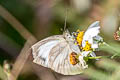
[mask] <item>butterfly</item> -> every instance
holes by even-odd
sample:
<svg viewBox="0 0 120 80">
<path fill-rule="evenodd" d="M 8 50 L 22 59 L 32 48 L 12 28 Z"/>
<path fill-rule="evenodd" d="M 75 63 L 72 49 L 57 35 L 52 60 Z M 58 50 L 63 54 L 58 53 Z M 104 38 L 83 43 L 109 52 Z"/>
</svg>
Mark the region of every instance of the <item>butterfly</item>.
<svg viewBox="0 0 120 80">
<path fill-rule="evenodd" d="M 86 49 L 88 49 L 84 47 L 86 47 L 86 42 L 88 42 L 89 43 L 91 48 L 90 49 L 94 48 L 98 48 L 98 44 L 95 42 L 94 44 L 94 39 L 92 39 L 96 37 L 96 41 L 97 40 L 100 38 L 96 35 L 98 35 L 100 27 L 99 25 L 99 21 L 94 22 L 91 26 L 90 24 L 90 26 L 86 31 L 82 37 L 82 40 L 81 45 L 75 44 L 76 40 L 76 37 L 67 30 L 64 31 L 62 35 L 57 35 L 51 36 L 40 41 L 35 44 L 31 47 L 34 60 L 32 61 L 35 63 L 51 69 L 54 70 L 54 71 L 64 75 L 74 75 L 82 73 L 84 70 L 84 69 L 88 68 L 88 64 L 87 66 L 85 59 L 84 61 L 84 57 L 88 56 L 89 53 L 92 54 L 90 55 L 94 57 L 97 56 L 93 53 L 91 53 L 89 51 L 85 51 L 80 48 L 81 47 Z"/>
</svg>

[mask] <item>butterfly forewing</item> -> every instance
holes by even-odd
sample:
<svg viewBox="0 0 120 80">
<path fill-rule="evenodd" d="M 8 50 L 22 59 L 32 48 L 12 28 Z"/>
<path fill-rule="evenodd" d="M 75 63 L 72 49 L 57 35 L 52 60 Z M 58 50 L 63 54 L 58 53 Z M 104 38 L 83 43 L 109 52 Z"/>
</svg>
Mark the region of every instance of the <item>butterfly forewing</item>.
<svg viewBox="0 0 120 80">
<path fill-rule="evenodd" d="M 44 63 L 43 66 L 46 66 L 47 67 L 47 65 L 46 65 L 48 61 L 48 56 L 51 48 L 57 44 L 57 43 L 59 43 L 59 41 L 63 39 L 62 35 L 56 35 L 56 36 L 52 36 L 42 40 L 35 44 L 35 45 L 32 46 L 32 54 L 33 54 L 34 61 L 33 62 L 40 64 Z M 59 39 L 61 39 L 59 40 Z M 46 63 L 46 64 L 45 63 Z"/>
</svg>

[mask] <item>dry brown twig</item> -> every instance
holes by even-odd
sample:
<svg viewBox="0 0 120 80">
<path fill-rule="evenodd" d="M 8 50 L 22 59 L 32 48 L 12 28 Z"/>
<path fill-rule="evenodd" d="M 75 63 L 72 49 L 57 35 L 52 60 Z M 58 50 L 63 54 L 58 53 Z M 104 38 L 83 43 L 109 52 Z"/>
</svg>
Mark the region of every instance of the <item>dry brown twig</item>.
<svg viewBox="0 0 120 80">
<path fill-rule="evenodd" d="M 15 62 L 13 66 L 13 68 L 11 72 L 11 74 L 12 74 L 10 78 L 10 79 L 10 80 L 16 80 L 19 75 L 21 71 L 29 56 L 31 52 L 30 48 L 32 44 L 34 44 L 36 41 L 33 40 L 32 37 L 28 39 L 20 53 Z M 11 78 L 13 78 L 12 75 L 13 76 L 14 76 L 14 78 L 14 79 L 12 79 Z"/>
<path fill-rule="evenodd" d="M 22 24 L 13 16 L 3 7 L 0 5 L 0 16 L 4 18 L 8 23 L 12 25 L 12 27 L 16 29 L 21 35 L 23 38 L 27 40 L 27 43 L 26 41 L 25 45 L 22 50 L 15 63 L 11 72 L 11 74 L 9 78 L 9 80 L 16 80 L 22 69 L 29 55 L 29 49 L 31 45 L 37 41 L 37 40 L 30 32 L 26 30 Z"/>
<path fill-rule="evenodd" d="M 33 37 L 34 41 L 35 40 L 37 39 L 26 29 L 25 28 L 16 18 L 12 15 L 3 7 L 2 6 L 1 4 L 0 7 L 0 16 L 4 18 L 8 23 L 12 25 L 13 28 L 17 30 L 22 37 L 26 40 L 30 37 Z"/>
<path fill-rule="evenodd" d="M 27 40 L 27 41 L 24 46 L 16 60 L 13 66 L 13 70 L 12 68 L 11 73 L 8 79 L 9 80 L 16 80 L 20 73 L 23 67 L 29 56 L 31 49 L 30 51 L 30 46 L 34 44 L 37 40 L 27 29 L 25 29 L 23 25 L 13 16 L 3 7 L 2 6 L 1 4 L 0 6 L 0 16 L 4 18 L 8 23 L 12 25 L 13 28 L 17 30 L 22 37 Z M 50 72 L 48 70 L 48 74 L 49 72 L 54 78 L 54 75 Z M 53 80 L 52 78 L 51 80 Z"/>
</svg>

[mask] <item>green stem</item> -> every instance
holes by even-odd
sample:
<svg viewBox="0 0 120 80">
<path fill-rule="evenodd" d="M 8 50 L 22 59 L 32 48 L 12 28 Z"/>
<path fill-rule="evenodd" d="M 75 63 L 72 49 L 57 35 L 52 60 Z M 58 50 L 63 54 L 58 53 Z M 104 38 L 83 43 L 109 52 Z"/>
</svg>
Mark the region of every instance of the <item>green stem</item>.
<svg viewBox="0 0 120 80">
<path fill-rule="evenodd" d="M 102 58 L 102 56 L 99 56 L 95 57 L 88 57 L 88 59 L 98 59 Z"/>
<path fill-rule="evenodd" d="M 114 51 L 116 53 L 118 53 L 113 47 L 109 45 L 105 42 L 102 43 L 104 44 Z M 117 56 L 119 56 L 117 54 L 113 54 L 110 58 L 112 59 Z"/>
<path fill-rule="evenodd" d="M 97 59 L 104 58 L 108 58 L 112 56 L 97 56 L 95 57 L 86 57 L 89 59 Z"/>
</svg>

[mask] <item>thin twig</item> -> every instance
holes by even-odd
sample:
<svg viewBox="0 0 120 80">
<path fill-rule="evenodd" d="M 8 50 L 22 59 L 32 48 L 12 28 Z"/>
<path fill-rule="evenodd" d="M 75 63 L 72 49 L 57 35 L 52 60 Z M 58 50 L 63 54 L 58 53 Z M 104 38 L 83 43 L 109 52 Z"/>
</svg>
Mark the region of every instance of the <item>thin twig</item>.
<svg viewBox="0 0 120 80">
<path fill-rule="evenodd" d="M 35 39 L 35 38 L 23 25 L 12 15 L 1 5 L 0 6 L 0 16 L 4 18 L 8 23 L 12 25 L 12 27 L 18 31 L 24 39 L 28 40 L 27 39 L 31 36 Z"/>
<path fill-rule="evenodd" d="M 16 80 L 19 75 L 31 52 L 30 47 L 31 47 L 31 45 L 33 45 L 36 41 L 33 40 L 32 38 L 30 38 L 27 41 L 24 46 L 23 49 L 21 50 L 20 55 L 17 57 L 15 64 L 13 65 L 13 69 L 12 69 L 11 73 L 14 76 L 14 80 Z M 12 79 L 9 79 L 12 80 Z M 33 41 L 31 42 L 31 41 Z M 10 77 L 11 78 L 11 77 Z"/>
<path fill-rule="evenodd" d="M 105 42 L 104 43 L 104 44 L 116 53 L 119 53 L 114 49 L 115 48 L 111 46 Z M 110 58 L 112 59 L 117 56 L 120 56 L 117 54 L 113 54 Z"/>
<path fill-rule="evenodd" d="M 17 58 L 17 59 L 14 64 L 13 66 L 13 70 L 12 68 L 11 73 L 8 79 L 9 80 L 16 80 L 19 75 L 21 71 L 24 66 L 24 65 L 26 62 L 29 56 L 30 52 L 30 46 L 34 44 L 37 40 L 28 30 L 27 32 L 27 28 L 26 30 L 23 25 L 13 16 L 4 8 L 0 5 L 0 16 L 2 16 L 8 23 L 12 25 L 12 27 L 16 29 L 21 35 L 23 38 L 27 40 L 27 43 L 26 41 L 25 45 L 20 54 Z"/>
<path fill-rule="evenodd" d="M 9 78 L 9 80 L 16 80 L 22 69 L 29 55 L 29 49 L 31 45 L 37 41 L 37 39 L 26 29 L 25 28 L 17 19 L 13 16 L 3 7 L 2 6 L 1 4 L 0 7 L 0 16 L 4 18 L 8 23 L 12 25 L 12 27 L 18 31 L 23 38 L 27 40 L 26 44 L 25 45 L 17 59 L 15 63 L 11 72 L 11 74 Z"/>
</svg>

